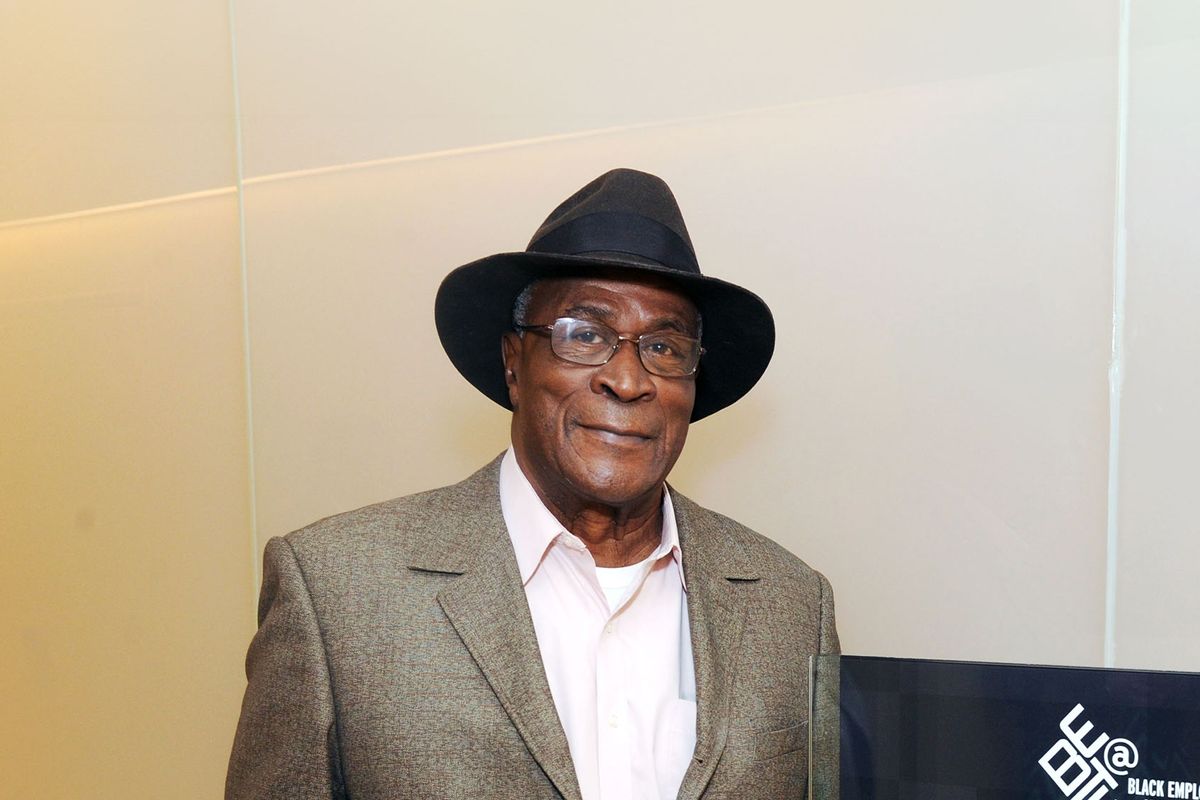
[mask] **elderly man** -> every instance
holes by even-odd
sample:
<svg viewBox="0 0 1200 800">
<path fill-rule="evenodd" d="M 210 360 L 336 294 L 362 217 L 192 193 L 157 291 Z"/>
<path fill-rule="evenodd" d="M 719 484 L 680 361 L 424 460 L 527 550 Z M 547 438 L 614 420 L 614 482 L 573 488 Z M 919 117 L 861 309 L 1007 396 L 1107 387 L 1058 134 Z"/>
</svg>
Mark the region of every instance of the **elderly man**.
<svg viewBox="0 0 1200 800">
<path fill-rule="evenodd" d="M 552 212 L 525 252 L 495 255 L 457 269 L 444 280 L 436 302 L 437 329 L 452 363 L 483 394 L 512 410 L 511 447 L 503 456 L 457 485 L 331 517 L 267 545 L 257 632 L 247 658 L 248 686 L 227 779 L 227 798 L 493 798 L 603 800 L 682 798 L 801 798 L 807 775 L 808 656 L 838 651 L 831 590 L 824 578 L 773 542 L 687 499 L 664 482 L 684 446 L 689 424 L 732 404 L 755 384 L 769 361 L 775 337 L 770 311 L 745 289 L 701 274 L 675 198 L 660 178 L 630 170 L 613 170 L 587 185 Z"/>
</svg>

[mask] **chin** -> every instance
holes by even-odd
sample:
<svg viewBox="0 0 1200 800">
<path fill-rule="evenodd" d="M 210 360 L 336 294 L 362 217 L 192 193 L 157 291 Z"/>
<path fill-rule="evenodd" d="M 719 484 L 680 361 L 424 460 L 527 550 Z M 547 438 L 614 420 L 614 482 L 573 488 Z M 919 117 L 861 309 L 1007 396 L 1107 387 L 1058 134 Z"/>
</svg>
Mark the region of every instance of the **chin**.
<svg viewBox="0 0 1200 800">
<path fill-rule="evenodd" d="M 588 464 L 578 477 L 570 481 L 578 495 L 594 502 L 613 507 L 623 507 L 636 502 L 646 496 L 655 492 L 662 486 L 665 476 L 654 478 L 647 477 L 635 478 L 622 468 L 619 460 L 596 470 L 596 464 Z"/>
</svg>

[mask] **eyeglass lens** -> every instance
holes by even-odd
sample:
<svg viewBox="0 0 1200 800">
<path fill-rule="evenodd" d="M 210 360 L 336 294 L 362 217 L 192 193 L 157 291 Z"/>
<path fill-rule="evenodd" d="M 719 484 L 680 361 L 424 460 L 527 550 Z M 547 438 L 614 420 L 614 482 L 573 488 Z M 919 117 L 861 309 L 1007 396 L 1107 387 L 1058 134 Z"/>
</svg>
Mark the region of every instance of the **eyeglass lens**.
<svg viewBox="0 0 1200 800">
<path fill-rule="evenodd" d="M 611 359 L 623 338 L 603 323 L 571 318 L 560 318 L 555 321 L 551 335 L 552 352 L 565 360 L 584 365 L 601 365 Z M 634 339 L 643 366 L 651 373 L 666 377 L 680 377 L 693 374 L 701 352 L 699 340 L 671 331 L 659 331 L 645 334 Z"/>
</svg>

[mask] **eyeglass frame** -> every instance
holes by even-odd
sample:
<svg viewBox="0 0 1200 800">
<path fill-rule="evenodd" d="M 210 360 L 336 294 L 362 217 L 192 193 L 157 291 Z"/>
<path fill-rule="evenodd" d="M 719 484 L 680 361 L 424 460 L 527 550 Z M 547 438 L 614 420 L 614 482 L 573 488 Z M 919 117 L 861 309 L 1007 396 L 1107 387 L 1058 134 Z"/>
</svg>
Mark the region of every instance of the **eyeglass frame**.
<svg viewBox="0 0 1200 800">
<path fill-rule="evenodd" d="M 554 323 L 547 325 L 514 324 L 513 329 L 519 333 L 530 332 L 547 336 L 551 343 L 551 352 L 558 358 L 565 362 L 581 366 L 602 366 L 610 362 L 620 348 L 621 343 L 627 341 L 634 344 L 639 363 L 648 374 L 666 378 L 684 378 L 694 376 L 699 369 L 700 361 L 706 350 L 701 344 L 696 355 L 696 363 L 689 372 L 678 375 L 664 375 L 651 369 L 645 362 L 640 345 L 642 338 L 662 334 L 666 331 L 650 331 L 635 337 L 624 335 L 602 322 L 574 317 L 557 317 Z M 616 337 L 616 341 L 610 348 L 610 352 L 604 360 L 594 364 L 572 360 L 560 354 L 554 347 L 553 331 L 560 321 L 582 322 L 602 327 L 612 332 Z M 700 345 L 701 339 L 672 331 L 670 333 Z"/>
</svg>

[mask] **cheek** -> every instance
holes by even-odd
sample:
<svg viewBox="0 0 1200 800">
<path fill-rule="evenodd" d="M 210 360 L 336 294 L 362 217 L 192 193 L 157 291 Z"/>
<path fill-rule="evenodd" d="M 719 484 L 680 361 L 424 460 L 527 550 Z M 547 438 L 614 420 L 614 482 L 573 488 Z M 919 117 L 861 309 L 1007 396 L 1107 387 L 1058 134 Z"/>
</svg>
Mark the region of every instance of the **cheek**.
<svg viewBox="0 0 1200 800">
<path fill-rule="evenodd" d="M 670 471 L 680 456 L 684 447 L 689 427 L 685 424 L 672 428 L 669 440 L 660 456 L 662 462 L 666 470 Z"/>
<path fill-rule="evenodd" d="M 695 393 L 695 385 L 693 381 L 682 386 L 673 387 L 674 391 L 668 394 L 665 401 L 666 411 L 673 434 L 681 444 L 686 437 L 694 405 Z"/>
<path fill-rule="evenodd" d="M 541 388 L 536 391 L 526 391 L 521 395 L 522 406 L 519 412 L 523 419 L 523 426 L 533 440 L 528 443 L 548 457 L 562 449 L 564 436 L 562 431 L 565 408 L 563 400 L 553 392 Z"/>
</svg>

